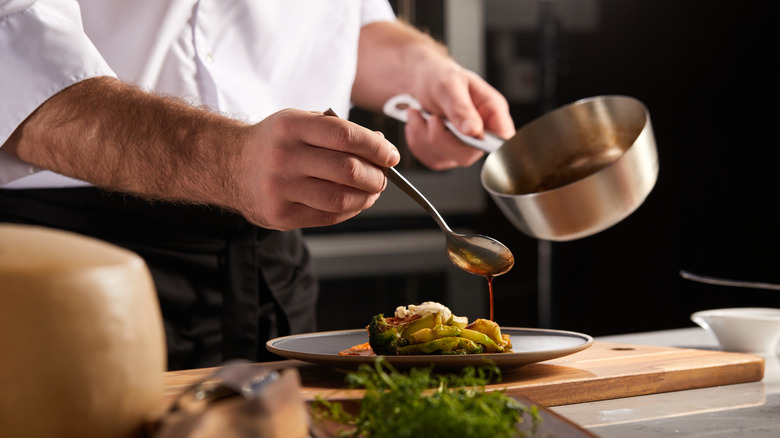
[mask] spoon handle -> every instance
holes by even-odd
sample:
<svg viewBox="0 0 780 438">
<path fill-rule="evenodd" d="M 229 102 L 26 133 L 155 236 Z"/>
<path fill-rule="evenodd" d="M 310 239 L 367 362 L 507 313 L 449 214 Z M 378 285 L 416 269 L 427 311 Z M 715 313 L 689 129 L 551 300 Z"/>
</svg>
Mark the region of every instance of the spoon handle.
<svg viewBox="0 0 780 438">
<path fill-rule="evenodd" d="M 426 119 L 430 117 L 429 113 L 423 110 L 419 101 L 409 94 L 401 94 L 392 97 L 383 105 L 383 112 L 387 115 L 403 122 L 407 122 L 408 118 L 407 108 L 411 108 L 420 111 L 421 115 Z M 506 140 L 492 133 L 486 131 L 483 138 L 477 138 L 466 135 L 459 131 L 449 120 L 443 119 L 444 125 L 462 142 L 470 146 L 488 153 L 495 151 L 504 144 Z"/>
<path fill-rule="evenodd" d="M 780 285 L 776 284 L 759 282 L 730 280 L 712 277 L 695 274 L 682 270 L 681 269 L 680 274 L 683 278 L 697 282 L 718 285 L 739 287 L 754 288 L 759 289 L 780 290 Z"/>
<path fill-rule="evenodd" d="M 391 167 L 386 169 L 387 178 L 397 186 L 421 206 L 430 214 L 437 223 L 441 229 L 447 232 L 452 232 L 452 231 L 443 219 L 439 213 L 427 199 L 402 175 L 395 168 Z"/>
<path fill-rule="evenodd" d="M 433 206 L 409 181 L 394 168 L 390 167 L 386 171 L 387 178 L 395 184 L 429 213 L 437 223 L 442 230 L 446 232 L 452 233 L 452 231 L 435 208 Z M 323 114 L 328 116 L 339 117 L 330 107 Z"/>
</svg>

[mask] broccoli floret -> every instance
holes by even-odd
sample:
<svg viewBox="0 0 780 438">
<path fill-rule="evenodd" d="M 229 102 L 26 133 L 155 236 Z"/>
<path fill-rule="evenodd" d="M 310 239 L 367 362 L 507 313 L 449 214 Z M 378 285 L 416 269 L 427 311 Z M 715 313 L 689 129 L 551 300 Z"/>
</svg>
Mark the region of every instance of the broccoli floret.
<svg viewBox="0 0 780 438">
<path fill-rule="evenodd" d="M 398 348 L 407 345 L 408 341 L 402 337 L 398 326 L 388 324 L 382 313 L 373 317 L 371 322 L 368 327 L 369 339 L 369 344 L 376 355 L 398 355 Z"/>
</svg>

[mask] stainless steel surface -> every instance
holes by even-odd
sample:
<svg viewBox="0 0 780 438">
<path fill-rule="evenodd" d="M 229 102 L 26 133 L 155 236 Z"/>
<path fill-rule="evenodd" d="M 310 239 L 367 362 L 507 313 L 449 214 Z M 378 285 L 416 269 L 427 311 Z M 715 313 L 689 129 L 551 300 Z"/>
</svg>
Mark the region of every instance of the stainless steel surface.
<svg viewBox="0 0 780 438">
<path fill-rule="evenodd" d="M 386 177 L 414 200 L 428 212 L 446 235 L 446 248 L 448 256 L 455 265 L 467 272 L 480 276 L 493 277 L 501 275 L 509 271 L 514 264 L 514 258 L 510 250 L 504 245 L 492 238 L 476 234 L 464 234 L 454 233 L 430 202 L 407 180 L 395 168 L 388 168 Z"/>
<path fill-rule="evenodd" d="M 565 241 L 586 237 L 604 230 L 619 222 L 638 208 L 650 193 L 657 179 L 659 165 L 655 141 L 648 112 L 642 103 L 632 98 L 620 96 L 602 96 L 578 101 L 548 113 L 524 126 L 496 152 L 490 154 L 482 169 L 482 184 L 506 216 L 516 227 L 530 236 L 553 241 Z"/>
<path fill-rule="evenodd" d="M 552 410 L 603 438 L 616 437 L 658 438 L 671 436 L 700 437 L 780 437 L 780 423 L 777 415 L 780 410 L 780 350 L 760 354 L 765 360 L 765 375 L 762 381 L 601 401 L 553 407 Z M 601 337 L 596 337 L 596 341 L 702 349 L 719 349 L 716 339 L 702 328 L 692 327 L 679 329 Z"/>
<path fill-rule="evenodd" d="M 564 241 L 586 237 L 604 230 L 624 219 L 641 205 L 654 187 L 658 174 L 658 157 L 649 112 L 639 100 L 623 96 L 601 96 L 581 100 L 547 113 L 521 128 L 512 138 L 504 142 L 488 133 L 484 140 L 469 138 L 457 132 L 453 125 L 445 122 L 448 128 L 467 144 L 490 152 L 481 171 L 482 184 L 509 220 L 519 229 L 530 236 L 545 240 Z M 390 99 L 384 106 L 385 114 L 405 121 L 406 108 L 420 108 L 413 96 L 401 95 Z"/>
<path fill-rule="evenodd" d="M 748 281 L 732 280 L 696 274 L 684 270 L 680 270 L 681 277 L 692 281 L 709 284 L 735 287 L 739 287 L 774 290 L 780 290 L 780 285 L 769 283 Z"/>
</svg>

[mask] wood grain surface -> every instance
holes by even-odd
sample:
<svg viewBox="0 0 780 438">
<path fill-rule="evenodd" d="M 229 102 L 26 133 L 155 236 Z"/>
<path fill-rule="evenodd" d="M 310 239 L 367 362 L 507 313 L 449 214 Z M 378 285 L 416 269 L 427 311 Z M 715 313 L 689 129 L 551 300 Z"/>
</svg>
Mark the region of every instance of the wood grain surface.
<svg viewBox="0 0 780 438">
<path fill-rule="evenodd" d="M 764 358 L 756 355 L 716 351 L 597 342 L 588 349 L 566 357 L 529 365 L 504 373 L 500 382 L 491 383 L 487 389 L 505 390 L 508 394 L 530 398 L 543 406 L 553 406 L 707 387 L 749 382 L 761 380 L 764 374 Z M 298 367 L 302 381 L 302 395 L 305 400 L 311 400 L 318 396 L 333 399 L 352 399 L 361 397 L 362 391 L 344 389 L 344 374 L 332 368 L 292 360 L 256 364 L 257 367 L 277 368 Z M 166 401 L 170 403 L 191 384 L 208 378 L 215 368 L 166 372 L 164 378 Z"/>
</svg>

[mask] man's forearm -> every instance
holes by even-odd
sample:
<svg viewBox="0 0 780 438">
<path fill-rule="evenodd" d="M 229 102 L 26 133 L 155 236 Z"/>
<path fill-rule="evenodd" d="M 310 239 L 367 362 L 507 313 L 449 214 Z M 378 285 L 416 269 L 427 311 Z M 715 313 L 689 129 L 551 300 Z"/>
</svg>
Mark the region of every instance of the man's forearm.
<svg viewBox="0 0 780 438">
<path fill-rule="evenodd" d="M 357 72 L 352 94 L 352 101 L 359 106 L 371 109 L 379 109 L 386 100 L 396 94 L 413 91 L 416 79 L 415 74 L 420 63 L 428 61 L 433 58 L 449 58 L 446 48 L 429 36 L 398 20 L 397 22 L 378 22 L 367 25 L 361 31 Z"/>
<path fill-rule="evenodd" d="M 478 75 L 463 68 L 450 57 L 445 47 L 428 36 L 400 22 L 376 22 L 363 27 L 361 31 L 357 72 L 352 92 L 353 103 L 369 109 L 379 110 L 387 99 L 399 93 L 408 93 L 414 96 L 432 117 L 425 119 L 415 111 L 410 111 L 405 127 L 406 142 L 413 155 L 421 162 L 432 169 L 446 169 L 458 166 L 470 166 L 482 156 L 482 152 L 465 145 L 449 133 L 442 122 L 443 118 L 454 124 L 461 133 L 479 138 L 488 130 L 506 138 L 512 137 L 515 131 L 506 100 L 499 92 Z"/>
<path fill-rule="evenodd" d="M 102 77 L 80 82 L 58 93 L 42 105 L 16 130 L 3 147 L 7 151 L 32 164 L 109 189 L 138 194 L 150 198 L 214 204 L 224 196 L 223 189 L 230 174 L 228 167 L 233 155 L 238 153 L 237 142 L 243 125 L 236 121 L 192 107 L 176 99 L 150 94 L 112 78 Z"/>
</svg>

